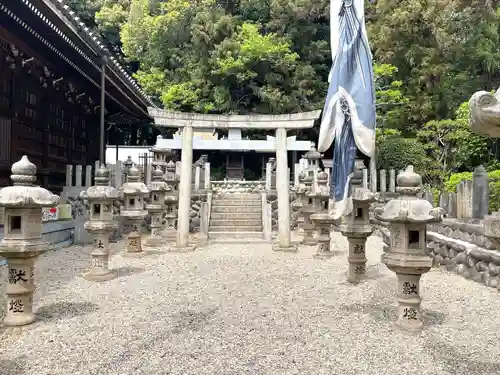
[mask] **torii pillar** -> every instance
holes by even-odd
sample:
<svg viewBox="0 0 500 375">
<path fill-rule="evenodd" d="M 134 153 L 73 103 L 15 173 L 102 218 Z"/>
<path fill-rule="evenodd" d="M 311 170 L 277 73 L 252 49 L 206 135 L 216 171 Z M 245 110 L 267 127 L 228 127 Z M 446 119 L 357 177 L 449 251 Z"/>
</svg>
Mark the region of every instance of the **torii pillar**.
<svg viewBox="0 0 500 375">
<path fill-rule="evenodd" d="M 288 147 L 287 130 L 312 128 L 315 120 L 319 117 L 321 111 L 317 111 L 280 115 L 225 115 L 173 112 L 149 107 L 148 111 L 150 116 L 154 118 L 156 126 L 176 128 L 182 128 L 181 174 L 179 188 L 178 219 L 178 229 L 176 246 L 170 250 L 184 251 L 193 250 L 194 246 L 189 245 L 189 229 L 193 155 L 193 128 L 208 129 L 229 129 L 233 128 L 245 129 L 276 130 L 276 140 L 261 141 L 263 150 L 276 149 L 277 168 L 276 166 L 276 186 L 278 198 L 278 218 L 279 238 L 273 249 L 279 251 L 297 251 L 296 247 L 291 243 L 290 224 L 290 209 L 288 164 L 287 155 Z M 230 144 L 220 149 L 231 151 Z"/>
</svg>

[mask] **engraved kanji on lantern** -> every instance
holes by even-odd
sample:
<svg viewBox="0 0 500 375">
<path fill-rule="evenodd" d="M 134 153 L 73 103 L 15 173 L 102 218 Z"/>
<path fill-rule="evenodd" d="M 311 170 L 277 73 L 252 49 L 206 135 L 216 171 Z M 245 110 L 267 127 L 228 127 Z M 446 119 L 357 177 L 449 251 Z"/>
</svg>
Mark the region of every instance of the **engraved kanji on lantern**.
<svg viewBox="0 0 500 375">
<path fill-rule="evenodd" d="M 152 181 L 148 187 L 150 191 L 150 202 L 145 206 L 151 218 L 151 236 L 144 242 L 148 246 L 157 246 L 163 243 L 164 239 L 161 235 L 161 230 L 163 227 L 163 215 L 165 208 L 165 198 L 166 192 L 170 191 L 171 187 L 163 180 L 164 174 L 160 165 L 157 165 L 152 174 Z"/>
<path fill-rule="evenodd" d="M 116 188 L 109 186 L 110 170 L 103 165 L 95 172 L 95 185 L 88 188 L 82 195 L 88 202 L 90 214 L 89 219 L 84 225 L 85 230 L 91 234 L 94 239 L 91 255 L 91 267 L 89 271 L 83 275 L 84 279 L 95 281 L 105 281 L 110 280 L 116 277 L 116 272 L 109 269 L 109 240 L 110 236 L 117 228 L 117 224 L 114 219 L 113 208 L 115 203 L 119 197 L 119 192 Z"/>
<path fill-rule="evenodd" d="M 145 209 L 145 198 L 149 196 L 149 191 L 146 185 L 140 181 L 141 172 L 134 164 L 130 169 L 127 178 L 127 182 L 122 185 L 119 190 L 124 204 L 121 212 L 121 216 L 126 217 L 132 229 L 128 236 L 128 241 L 125 255 L 142 255 L 142 236 L 140 227 L 143 220 L 147 213 Z"/>
<path fill-rule="evenodd" d="M 396 325 L 403 329 L 413 331 L 421 329 L 423 325 L 421 318 L 420 307 L 421 302 L 420 293 L 420 283 L 421 275 L 429 271 L 432 266 L 432 260 L 426 253 L 426 224 L 440 222 L 444 211 L 440 208 L 433 208 L 431 203 L 426 200 L 418 198 L 417 194 L 421 191 L 422 177 L 414 172 L 413 166 L 408 166 L 405 171 L 398 175 L 397 180 L 399 197 L 390 201 L 383 207 L 375 210 L 375 217 L 380 220 L 389 224 L 391 236 L 388 252 L 383 256 L 383 261 L 389 269 L 396 273 L 397 279 L 397 290 L 398 308 Z"/>
<path fill-rule="evenodd" d="M 358 283 L 365 277 L 366 271 L 366 254 L 365 250 L 367 238 L 372 234 L 373 230 L 369 217 L 369 206 L 378 199 L 378 193 L 374 193 L 363 186 L 363 171 L 365 167 L 362 160 L 358 159 L 355 163 L 355 170 L 351 179 L 353 210 L 348 216 L 344 218 L 344 222 L 340 226 L 340 231 L 348 239 L 349 247 L 347 281 L 353 283 Z"/>
<path fill-rule="evenodd" d="M 14 185 L 0 189 L 0 207 L 4 207 L 4 237 L 0 243 L 0 255 L 8 260 L 8 281 L 6 285 L 6 307 L 4 321 L 5 326 L 20 326 L 29 324 L 35 321 L 35 315 L 33 311 L 33 295 L 35 290 L 34 275 L 35 262 L 38 256 L 49 249 L 50 244 L 42 239 L 42 207 L 56 207 L 59 203 L 59 197 L 45 189 L 34 185 L 37 170 L 35 165 L 29 161 L 28 156 L 23 156 L 20 161 L 13 164 L 11 169 L 12 173 L 11 178 Z"/>
<path fill-rule="evenodd" d="M 165 218 L 166 220 L 164 230 L 162 231 L 162 235 L 166 240 L 167 242 L 171 242 L 176 241 L 177 232 L 176 231 L 177 210 L 178 200 L 178 191 L 179 179 L 175 172 L 176 168 L 174 161 L 169 161 L 167 165 L 167 172 L 164 178 L 169 188 L 167 192 L 166 191 L 165 202 L 166 207 Z"/>
<path fill-rule="evenodd" d="M 318 244 L 317 247 L 317 251 L 315 255 L 316 258 L 324 259 L 332 257 L 334 254 L 331 250 L 331 226 L 339 222 L 328 214 L 328 208 L 327 206 L 329 198 L 328 177 L 327 173 L 322 171 L 317 174 L 318 189 L 314 196 L 316 213 L 310 216 L 310 219 L 314 225 L 318 234 L 316 239 Z"/>
</svg>

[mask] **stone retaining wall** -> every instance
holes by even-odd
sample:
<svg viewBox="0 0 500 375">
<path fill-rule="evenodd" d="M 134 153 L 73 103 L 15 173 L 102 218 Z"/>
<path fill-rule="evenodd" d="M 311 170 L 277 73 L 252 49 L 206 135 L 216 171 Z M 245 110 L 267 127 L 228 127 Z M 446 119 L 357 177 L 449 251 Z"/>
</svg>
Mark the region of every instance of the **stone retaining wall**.
<svg viewBox="0 0 500 375">
<path fill-rule="evenodd" d="M 427 232 L 427 252 L 433 259 L 435 267 L 442 267 L 447 270 L 494 288 L 500 288 L 500 251 L 496 250 L 492 243 L 484 234 L 484 227 L 480 221 L 466 221 L 454 219 L 445 219 L 441 223 L 428 225 Z M 372 217 L 371 221 L 375 228 L 375 233 L 382 236 L 384 244 L 384 251 L 387 251 L 390 240 L 390 232 L 386 224 L 378 221 Z"/>
</svg>

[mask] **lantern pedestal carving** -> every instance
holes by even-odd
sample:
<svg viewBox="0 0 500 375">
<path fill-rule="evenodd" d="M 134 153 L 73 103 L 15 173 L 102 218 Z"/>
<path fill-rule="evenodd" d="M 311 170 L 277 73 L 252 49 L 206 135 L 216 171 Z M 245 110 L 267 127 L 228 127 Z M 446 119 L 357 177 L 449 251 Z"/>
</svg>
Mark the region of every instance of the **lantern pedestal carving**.
<svg viewBox="0 0 500 375">
<path fill-rule="evenodd" d="M 109 237 L 117 227 L 116 223 L 109 223 L 100 227 L 97 227 L 96 223 L 89 221 L 85 223 L 84 228 L 94 237 L 93 248 L 91 254 L 91 269 L 82 275 L 83 278 L 90 281 L 108 281 L 117 277 L 116 271 L 109 269 L 109 257 L 110 253 L 109 248 Z"/>
<path fill-rule="evenodd" d="M 334 253 L 331 248 L 331 227 L 336 221 L 326 213 L 321 213 L 317 214 L 313 214 L 310 218 L 314 224 L 318 231 L 317 242 L 317 251 L 314 257 L 320 259 L 328 259 L 334 256 Z"/>
<path fill-rule="evenodd" d="M 142 217 L 136 218 L 129 217 L 129 221 L 131 225 L 132 230 L 127 236 L 127 242 L 126 251 L 122 254 L 123 256 L 136 257 L 145 255 L 142 248 L 142 234 L 139 227 L 142 222 Z"/>
<path fill-rule="evenodd" d="M 28 160 L 27 156 L 23 156 L 20 161 L 13 164 L 11 169 L 12 173 L 11 178 L 14 185 L 0 189 L 0 206 L 4 208 L 4 237 L 0 242 L 0 256 L 7 259 L 9 273 L 6 288 L 6 305 L 4 321 L 5 326 L 21 326 L 29 324 L 35 321 L 35 315 L 33 311 L 33 297 L 35 289 L 34 276 L 34 268 L 37 257 L 49 249 L 49 243 L 42 239 L 42 207 L 56 207 L 59 203 L 59 197 L 40 187 L 34 185 L 37 170 L 35 165 Z"/>
<path fill-rule="evenodd" d="M 6 314 L 4 320 L 5 326 L 21 326 L 33 323 L 36 319 L 33 309 L 33 295 L 35 290 L 34 277 L 34 267 L 37 255 L 31 257 L 21 258 L 8 257 L 4 255 L 8 261 L 8 281 L 6 285 L 6 301 L 7 299 Z"/>
</svg>

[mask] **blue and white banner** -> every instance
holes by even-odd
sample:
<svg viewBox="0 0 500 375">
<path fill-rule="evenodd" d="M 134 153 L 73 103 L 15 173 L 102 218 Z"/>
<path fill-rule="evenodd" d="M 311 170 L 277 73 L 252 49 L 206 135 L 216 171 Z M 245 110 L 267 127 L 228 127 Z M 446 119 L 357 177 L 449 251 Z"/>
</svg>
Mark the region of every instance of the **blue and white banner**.
<svg viewBox="0 0 500 375">
<path fill-rule="evenodd" d="M 329 78 L 329 87 L 325 105 L 323 110 L 318 142 L 318 150 L 323 153 L 333 144 L 333 162 L 331 179 L 330 212 L 334 218 L 339 218 L 343 215 L 348 215 L 352 210 L 352 203 L 350 187 L 350 180 L 353 173 L 357 149 L 367 156 L 373 157 L 375 147 L 375 131 L 376 121 L 375 96 L 373 78 L 372 56 L 368 43 L 364 18 L 364 0 L 330 0 L 330 15 L 332 66 Z"/>
</svg>

